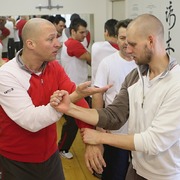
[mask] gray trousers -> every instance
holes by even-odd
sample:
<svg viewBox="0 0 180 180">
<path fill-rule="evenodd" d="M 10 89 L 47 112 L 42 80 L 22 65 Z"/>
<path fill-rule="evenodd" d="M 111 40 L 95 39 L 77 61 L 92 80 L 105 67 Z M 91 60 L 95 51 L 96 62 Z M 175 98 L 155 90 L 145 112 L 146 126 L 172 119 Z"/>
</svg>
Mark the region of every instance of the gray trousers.
<svg viewBox="0 0 180 180">
<path fill-rule="evenodd" d="M 20 162 L 8 159 L 0 155 L 0 160 L 2 167 L 2 180 L 63 180 L 65 179 L 62 166 L 60 156 L 59 158 L 59 153 L 57 150 L 47 161 L 40 163 L 30 163 Z"/>
<path fill-rule="evenodd" d="M 124 180 L 147 180 L 141 176 L 140 176 L 137 174 L 135 169 L 133 169 L 133 167 L 132 162 L 130 162 L 128 170 L 126 177 L 126 179 Z"/>
</svg>

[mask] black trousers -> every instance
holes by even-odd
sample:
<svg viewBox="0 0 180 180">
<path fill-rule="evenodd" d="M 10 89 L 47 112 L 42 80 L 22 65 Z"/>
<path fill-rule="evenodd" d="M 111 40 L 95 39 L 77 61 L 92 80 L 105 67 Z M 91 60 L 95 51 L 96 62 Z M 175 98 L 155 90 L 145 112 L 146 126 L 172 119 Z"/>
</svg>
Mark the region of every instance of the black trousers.
<svg viewBox="0 0 180 180">
<path fill-rule="evenodd" d="M 106 167 L 105 167 L 103 172 L 102 175 L 102 180 L 125 180 L 125 179 L 129 164 L 129 159 L 130 151 L 121 149 L 119 148 L 113 147 L 108 145 L 104 145 L 104 159 L 106 163 Z"/>
<path fill-rule="evenodd" d="M 20 40 L 19 42 L 15 42 L 15 51 L 16 53 L 21 49 L 20 44 Z"/>
<path fill-rule="evenodd" d="M 69 150 L 71 146 L 72 145 L 77 133 L 78 129 L 78 127 L 74 118 L 66 115 L 64 115 L 65 121 L 65 122 L 62 127 L 61 136 L 61 138 L 59 142 L 58 141 L 58 145 L 59 151 L 60 151 L 64 150 L 69 151 Z"/>
<path fill-rule="evenodd" d="M 8 52 L 2 52 L 2 58 L 8 58 Z"/>
<path fill-rule="evenodd" d="M 15 56 L 15 47 L 14 38 L 9 38 L 8 41 L 8 59 L 10 60 L 14 58 Z"/>
<path fill-rule="evenodd" d="M 64 115 L 64 117 L 66 121 L 63 125 L 62 128 L 61 134 L 61 138 L 58 143 L 59 151 L 66 150 L 64 151 L 69 151 L 69 150 L 71 147 L 76 137 L 76 135 L 78 131 L 78 127 L 74 118 L 66 115 Z M 91 108 L 91 99 L 89 96 L 85 98 L 85 99 Z"/>
<path fill-rule="evenodd" d="M 40 163 L 31 163 L 19 162 L 12 160 L 6 158 L 0 155 L 0 160 L 2 167 L 2 180 L 65 180 L 61 160 L 59 156 L 59 152 L 57 150 L 47 161 Z"/>
</svg>

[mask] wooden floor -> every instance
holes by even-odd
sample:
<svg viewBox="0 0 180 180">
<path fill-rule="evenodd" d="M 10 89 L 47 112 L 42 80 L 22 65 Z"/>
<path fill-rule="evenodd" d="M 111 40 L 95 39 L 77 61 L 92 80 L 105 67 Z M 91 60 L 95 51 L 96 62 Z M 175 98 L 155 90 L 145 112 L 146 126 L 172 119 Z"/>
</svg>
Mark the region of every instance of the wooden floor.
<svg viewBox="0 0 180 180">
<path fill-rule="evenodd" d="M 84 154 L 85 148 L 84 150 L 84 145 L 80 136 L 79 131 L 74 142 L 70 150 L 73 154 L 73 159 L 69 159 L 61 158 L 62 160 L 63 168 L 66 180 L 99 180 L 99 179 L 95 177 L 90 173 L 85 164 L 84 158 Z M 57 126 L 58 138 L 59 139 L 62 127 L 62 125 L 64 121 L 64 119 L 61 119 L 61 120 L 57 122 Z"/>
</svg>

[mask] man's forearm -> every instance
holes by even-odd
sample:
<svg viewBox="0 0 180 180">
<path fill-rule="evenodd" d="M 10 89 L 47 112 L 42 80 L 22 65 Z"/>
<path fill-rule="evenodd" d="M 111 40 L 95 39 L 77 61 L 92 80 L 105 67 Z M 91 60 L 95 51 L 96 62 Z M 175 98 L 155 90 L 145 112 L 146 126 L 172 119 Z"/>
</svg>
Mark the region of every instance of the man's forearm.
<svg viewBox="0 0 180 180">
<path fill-rule="evenodd" d="M 84 122 L 86 122 L 87 123 L 95 126 L 98 122 L 99 116 L 99 115 L 97 111 L 98 110 L 92 109 L 88 109 L 80 107 L 72 103 L 70 105 L 70 109 L 68 110 L 66 114 L 73 117 L 83 121 Z"/>
<path fill-rule="evenodd" d="M 103 100 L 103 94 L 101 93 L 97 93 L 93 95 L 92 98 L 92 108 L 98 109 L 103 108 L 104 101 Z"/>
<path fill-rule="evenodd" d="M 84 98 L 84 97 L 79 94 L 75 91 L 74 92 L 70 94 L 70 99 L 72 103 L 75 103 L 81 99 Z"/>
<path fill-rule="evenodd" d="M 123 149 L 130 150 L 134 151 L 135 150 L 134 141 L 134 135 L 129 135 L 117 134 L 105 133 L 101 134 L 100 132 L 99 140 L 99 144 L 108 144 L 108 145 Z"/>
</svg>

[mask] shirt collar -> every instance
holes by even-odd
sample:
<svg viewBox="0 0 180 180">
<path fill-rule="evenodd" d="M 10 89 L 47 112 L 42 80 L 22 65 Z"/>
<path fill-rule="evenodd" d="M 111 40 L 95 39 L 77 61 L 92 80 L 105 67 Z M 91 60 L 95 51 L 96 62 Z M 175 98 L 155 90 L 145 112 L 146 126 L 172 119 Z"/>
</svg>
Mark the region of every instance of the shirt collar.
<svg viewBox="0 0 180 180">
<path fill-rule="evenodd" d="M 169 62 L 168 66 L 165 70 L 161 75 L 159 78 L 165 78 L 163 77 L 167 76 L 168 73 L 178 64 L 175 58 L 173 58 L 169 55 L 167 53 L 168 59 L 169 57 Z M 143 75 L 147 74 L 148 68 L 149 70 L 149 65 L 141 65 L 137 67 L 139 68 L 139 69 L 142 74 Z"/>
<path fill-rule="evenodd" d="M 36 73 L 28 68 L 23 62 L 21 57 L 22 53 L 23 48 L 22 50 L 21 48 L 21 50 L 17 52 L 16 56 L 16 60 L 20 68 L 26 71 L 31 74 L 36 74 Z M 48 62 L 44 62 L 42 65 L 42 71 L 43 71 L 47 63 Z"/>
</svg>

